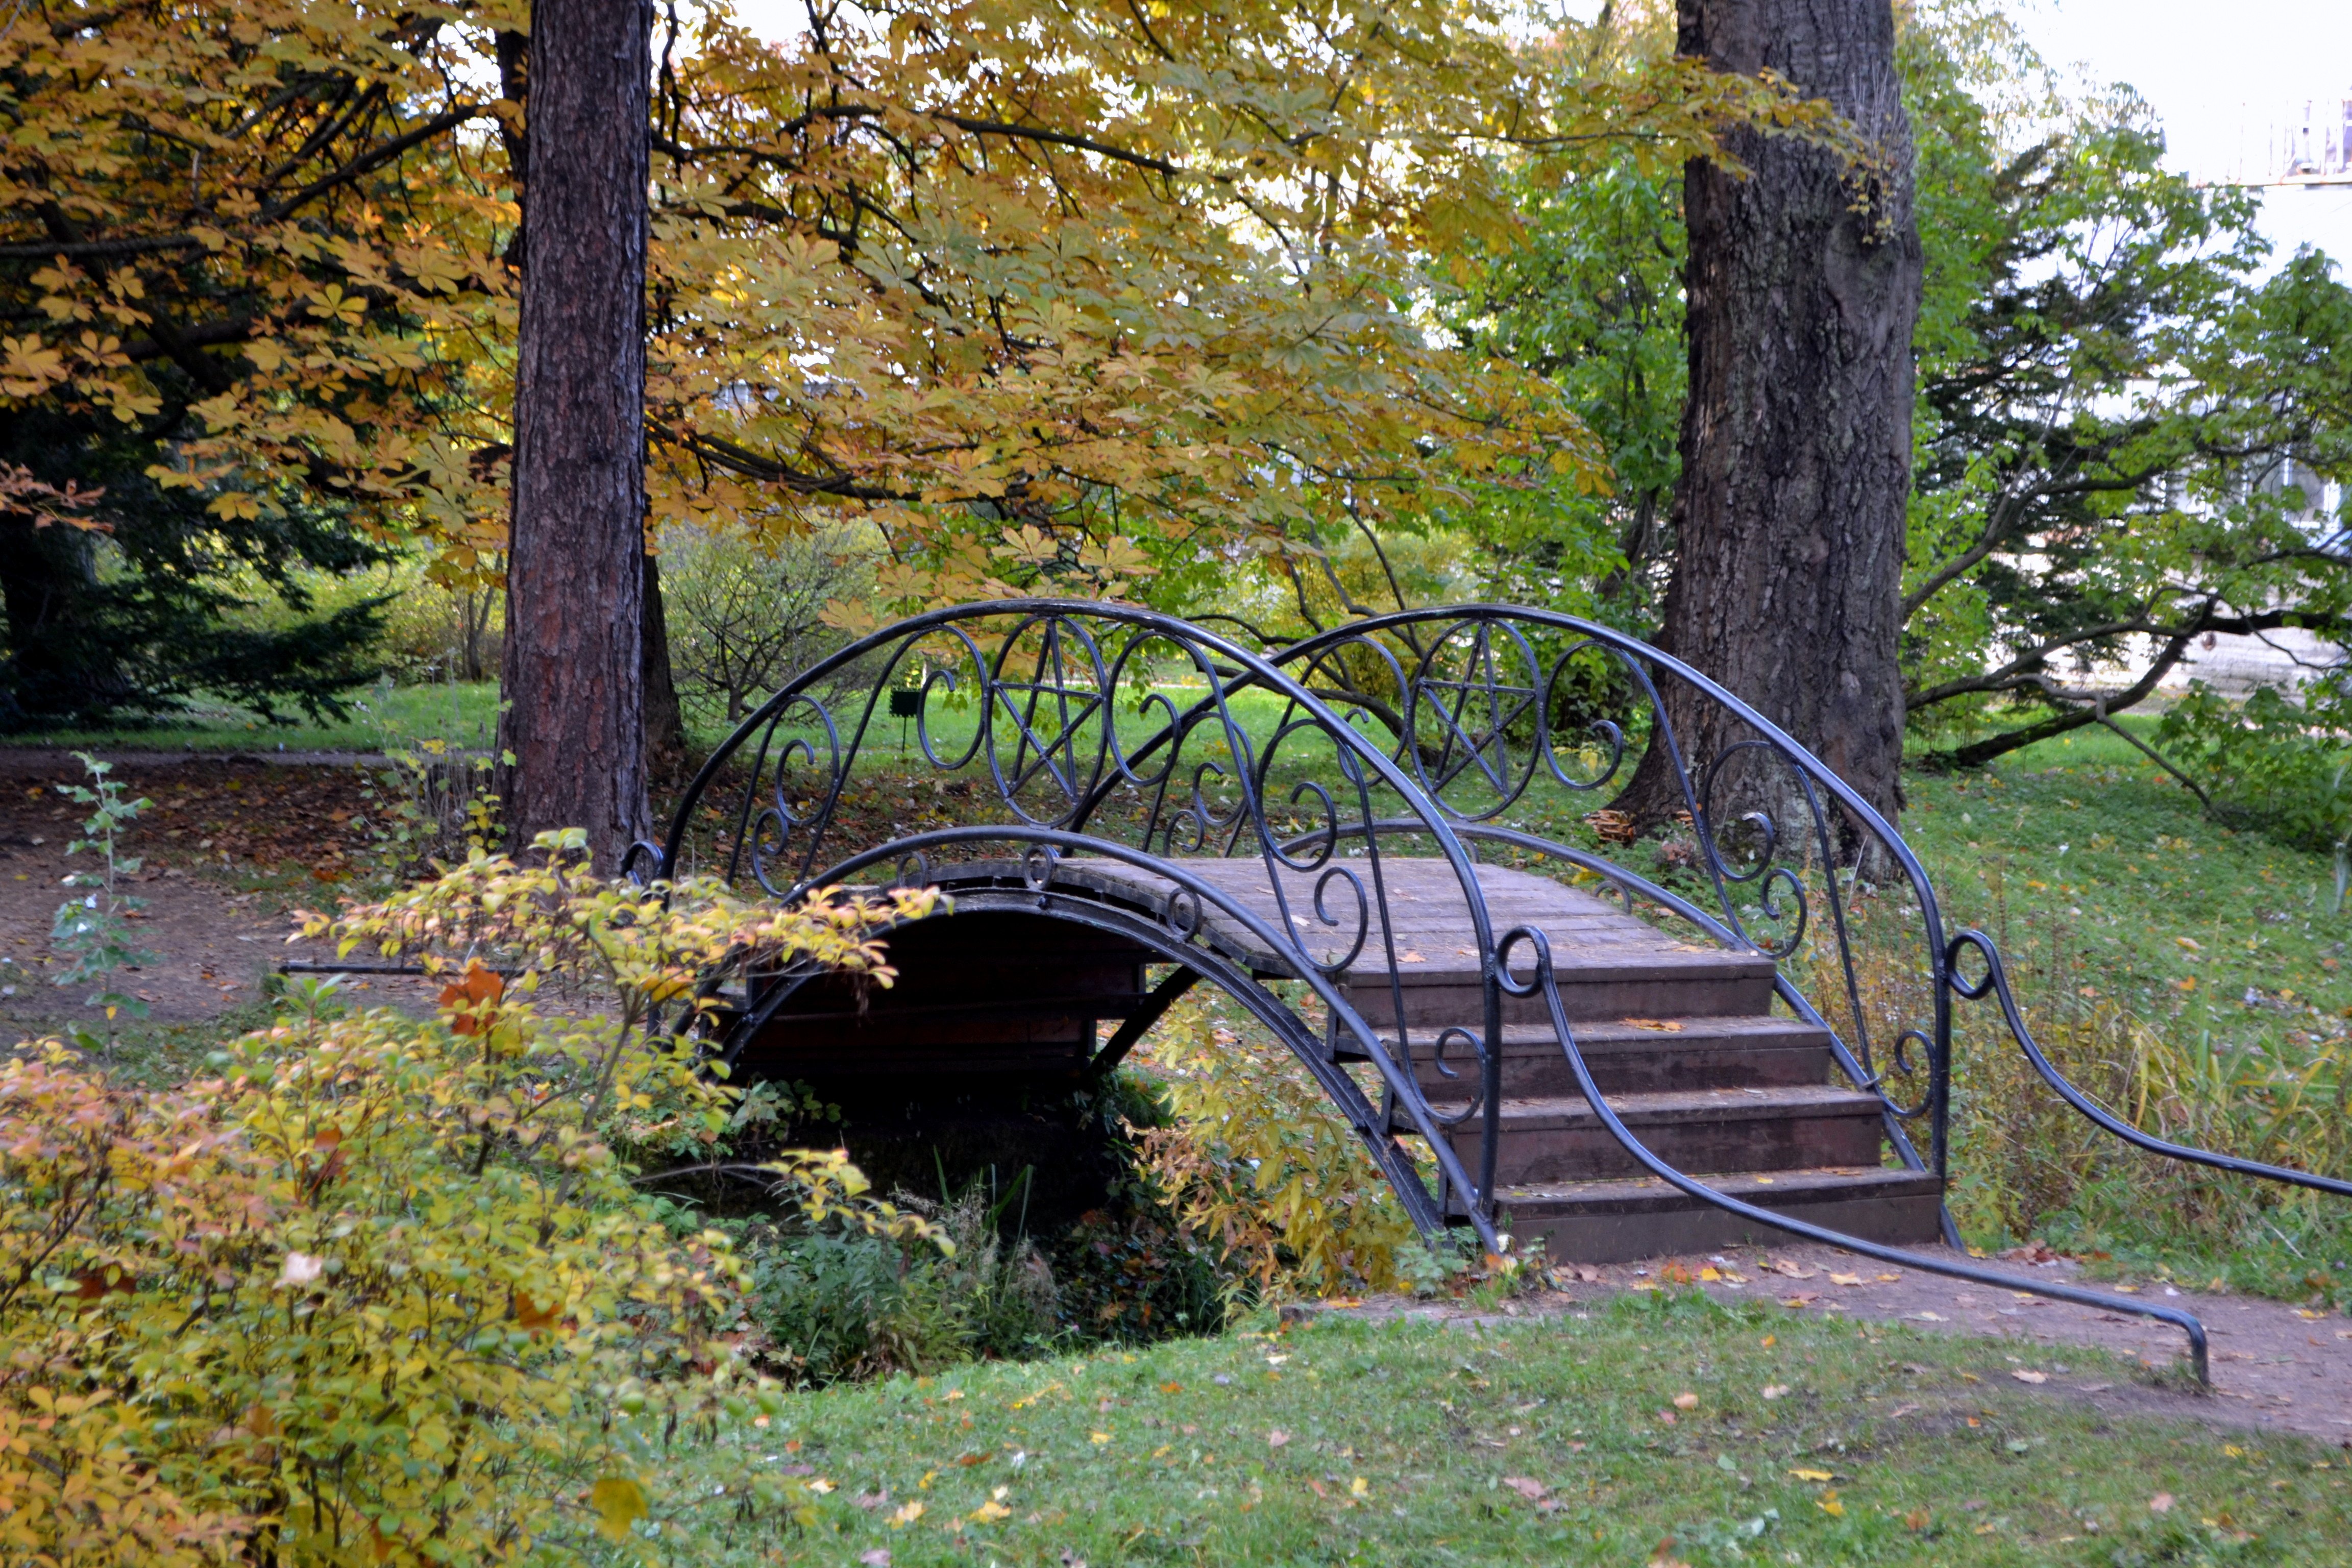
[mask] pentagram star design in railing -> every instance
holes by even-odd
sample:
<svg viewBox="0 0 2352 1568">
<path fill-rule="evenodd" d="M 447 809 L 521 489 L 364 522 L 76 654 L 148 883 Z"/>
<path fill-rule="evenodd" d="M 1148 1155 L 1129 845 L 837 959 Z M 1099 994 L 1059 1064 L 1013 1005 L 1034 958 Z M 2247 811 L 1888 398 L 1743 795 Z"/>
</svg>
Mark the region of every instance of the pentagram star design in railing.
<svg viewBox="0 0 2352 1568">
<path fill-rule="evenodd" d="M 1475 763 L 1493 789 L 1506 793 L 1509 790 L 1506 730 L 1533 709 L 1537 694 L 1533 687 L 1497 682 L 1489 663 L 1484 680 L 1451 680 L 1423 676 L 1414 683 L 1423 693 L 1450 693 L 1451 706 L 1442 698 L 1429 704 L 1444 723 L 1447 733 L 1430 778 L 1431 787 L 1442 792 Z M 1475 734 L 1464 722 L 1464 715 L 1477 696 L 1486 699 L 1486 717 L 1484 728 Z M 1495 763 L 1488 760 L 1489 748 L 1497 754 Z M 1457 758 L 1455 747 L 1457 742 L 1462 749 Z"/>
<path fill-rule="evenodd" d="M 1058 627 L 1048 625 L 1028 680 L 1008 680 L 1000 676 L 988 681 L 992 699 L 1015 726 L 1016 739 L 1012 764 L 1004 778 L 1007 796 L 1017 795 L 1042 773 L 1053 780 L 1066 802 L 1075 805 L 1086 792 L 1078 752 L 1078 735 L 1092 718 L 1105 710 L 1105 699 L 1097 686 L 1075 684 L 1070 680 L 1066 649 Z M 1041 702 L 1047 705 L 1054 721 L 1055 733 L 1042 733 L 1037 723 Z"/>
</svg>

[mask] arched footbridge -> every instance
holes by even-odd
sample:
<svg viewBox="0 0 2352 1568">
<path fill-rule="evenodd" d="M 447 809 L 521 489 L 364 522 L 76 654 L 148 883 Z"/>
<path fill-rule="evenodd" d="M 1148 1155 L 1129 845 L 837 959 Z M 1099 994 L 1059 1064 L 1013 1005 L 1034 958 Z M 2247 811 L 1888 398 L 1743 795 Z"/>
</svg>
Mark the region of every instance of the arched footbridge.
<svg viewBox="0 0 2352 1568">
<path fill-rule="evenodd" d="M 1618 631 L 1551 612 L 1491 605 L 1400 612 L 1271 648 L 1146 610 L 1037 599 L 938 610 L 863 637 L 793 679 L 718 748 L 683 796 L 665 842 L 632 855 L 638 875 L 714 872 L 782 901 L 834 886 L 937 886 L 939 912 L 888 934 L 897 984 L 875 989 L 790 964 L 722 977 L 713 1048 L 739 1079 L 797 1082 L 844 1109 L 848 1142 L 1021 1157 L 1024 1118 L 1100 1082 L 1187 990 L 1213 986 L 1284 1044 L 1316 1079 L 1425 1232 L 1466 1226 L 1490 1248 L 1542 1237 L 1553 1259 L 1614 1260 L 1797 1236 L 1919 1268 L 2159 1318 L 2183 1327 L 2201 1372 L 2203 1331 L 2179 1310 L 2004 1272 L 1960 1254 L 1944 1205 L 1954 1001 L 1985 999 L 2053 1090 L 2112 1133 L 2160 1155 L 2352 1195 L 2352 1186 L 2153 1140 L 2078 1094 L 2033 1046 L 1988 938 L 1946 930 L 1931 881 L 1893 826 L 1791 738 L 1699 672 Z"/>
</svg>

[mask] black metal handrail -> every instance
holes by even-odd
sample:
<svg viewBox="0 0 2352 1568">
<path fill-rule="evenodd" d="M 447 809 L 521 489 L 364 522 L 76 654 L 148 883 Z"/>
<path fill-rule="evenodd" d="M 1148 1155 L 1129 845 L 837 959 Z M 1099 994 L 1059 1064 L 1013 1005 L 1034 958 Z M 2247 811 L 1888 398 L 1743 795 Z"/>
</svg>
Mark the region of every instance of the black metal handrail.
<svg viewBox="0 0 2352 1568">
<path fill-rule="evenodd" d="M 1897 1150 L 1940 1177 L 1948 1174 L 1951 1020 L 1942 912 L 1931 879 L 1900 833 L 1866 800 L 1787 732 L 1700 670 L 1615 628 L 1559 612 L 1512 605 L 1475 605 L 1402 611 L 1349 623 L 1270 650 L 1269 657 L 1328 701 L 1373 717 L 1398 737 L 1391 754 L 1414 774 L 1465 839 L 1487 838 L 1574 864 L 1692 922 L 1716 942 L 1782 959 L 1795 952 L 1814 922 L 1804 871 L 1819 876 L 1845 1008 L 1834 1021 L 1782 971 L 1777 989 L 1797 1014 L 1830 1033 L 1842 1071 L 1883 1101 Z M 1695 904 L 1607 858 L 1536 835 L 1489 826 L 1544 776 L 1572 793 L 1594 794 L 1616 781 L 1627 754 L 1626 723 L 1603 718 L 1585 729 L 1607 749 L 1606 764 L 1580 778 L 1562 769 L 1553 748 L 1552 710 L 1578 656 L 1590 651 L 1613 660 L 1633 687 L 1635 706 L 1626 721 L 1643 721 L 1685 807 L 1716 909 L 1705 919 Z M 1874 858 L 1909 889 L 1919 927 L 1909 962 L 1919 971 L 1926 1016 L 1893 1032 L 1882 1062 L 1860 983 L 1845 882 Z M 1734 759 L 1777 762 L 1792 774 L 1802 833 L 1793 839 L 1764 811 L 1736 812 L 1733 825 L 1717 821 L 1714 796 Z M 1686 756 L 1659 683 L 1678 681 L 1746 732 L 1703 761 Z M 1745 826 L 1758 847 L 1750 863 L 1735 867 L 1722 839 L 1727 826 Z M 1456 807 L 1445 791 L 1463 777 L 1489 787 L 1475 807 Z M 1744 889 L 1783 931 L 1766 934 L 1739 908 Z M 1891 1092 L 1889 1075 L 1926 1079 L 1907 1100 Z M 1440 715 L 1433 743 L 1416 732 L 1418 716 L 1434 709 Z M 1829 807 L 1850 826 L 1854 847 L 1841 851 Z M 1801 842 L 1809 853 L 1802 867 L 1780 863 L 1781 850 Z M 1908 1128 L 1926 1123 L 1925 1158 L 1916 1153 Z M 1390 689 L 1365 689 L 1364 668 L 1387 680 Z"/>
<path fill-rule="evenodd" d="M 2185 1310 L 2057 1281 L 2042 1280 L 1980 1267 L 1959 1257 L 1938 1257 L 1848 1235 L 1747 1203 L 1713 1188 L 1664 1162 L 1638 1139 L 1608 1103 L 1582 1054 L 1559 994 L 1549 940 L 1539 929 L 1521 925 L 1506 933 L 1502 941 L 1502 985 L 1507 994 L 1518 996 L 1541 994 L 1566 1060 L 1587 1102 L 1620 1147 L 1653 1175 L 1687 1194 L 1751 1223 L 1881 1261 L 1988 1286 L 2004 1288 L 2115 1312 L 2134 1314 L 2169 1323 L 2185 1332 L 2194 1374 L 2200 1384 L 2210 1384 L 2207 1331 L 2200 1320 Z M 1511 974 L 1507 960 L 1512 950 L 1524 942 L 1535 952 L 1533 976 L 1522 983 Z"/>
<path fill-rule="evenodd" d="M 1952 939 L 1948 972 L 1953 990 L 1970 1002 L 1992 994 L 2013 1039 L 2043 1081 L 2081 1115 L 2108 1133 L 2144 1151 L 2174 1160 L 2342 1196 L 2352 1196 L 2352 1183 L 2183 1144 L 2152 1135 L 2118 1118 L 2087 1097 L 2048 1059 L 2031 1032 L 2014 998 L 1996 946 L 1984 932 L 1969 928 Z M 1988 963 L 1984 979 L 1969 983 L 1958 967 L 1963 948 L 1976 951 Z"/>
</svg>

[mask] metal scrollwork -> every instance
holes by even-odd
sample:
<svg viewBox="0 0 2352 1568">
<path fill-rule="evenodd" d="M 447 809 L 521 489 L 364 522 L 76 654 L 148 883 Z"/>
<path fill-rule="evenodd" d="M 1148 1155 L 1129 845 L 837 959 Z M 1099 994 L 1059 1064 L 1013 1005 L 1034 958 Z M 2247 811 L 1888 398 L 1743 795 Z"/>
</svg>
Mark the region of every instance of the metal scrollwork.
<svg viewBox="0 0 2352 1568">
<path fill-rule="evenodd" d="M 1317 879 L 1311 901 L 1316 916 L 1325 927 L 1345 933 L 1343 919 L 1331 913 L 1328 900 L 1328 889 L 1336 882 L 1343 883 L 1353 894 L 1355 911 L 1352 939 L 1344 952 L 1309 961 L 1323 973 L 1335 975 L 1349 969 L 1363 951 L 1371 928 L 1370 901 L 1361 879 L 1346 865 L 1331 865 Z"/>
<path fill-rule="evenodd" d="M 1432 1068 L 1442 1079 L 1458 1082 L 1462 1075 L 1445 1063 L 1447 1047 L 1457 1042 L 1468 1047 L 1473 1054 L 1473 1067 L 1482 1065 L 1484 1053 L 1478 1038 L 1468 1030 L 1458 1026 L 1443 1028 L 1432 1044 Z M 1471 1099 L 1458 1110 L 1451 1112 L 1432 1111 L 1432 1117 L 1439 1125 L 1449 1128 L 1464 1124 L 1484 1109 L 1485 1091 L 1482 1077 L 1475 1079 Z M 1400 1040 L 1407 1071 L 1412 1072 L 1412 1049 L 1409 1040 Z"/>
</svg>

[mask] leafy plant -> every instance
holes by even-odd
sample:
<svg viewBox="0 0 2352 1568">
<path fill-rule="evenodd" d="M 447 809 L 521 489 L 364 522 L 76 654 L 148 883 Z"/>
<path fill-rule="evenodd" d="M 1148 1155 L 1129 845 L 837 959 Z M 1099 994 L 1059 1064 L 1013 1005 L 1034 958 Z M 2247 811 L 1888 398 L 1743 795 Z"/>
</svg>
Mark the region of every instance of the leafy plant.
<svg viewBox="0 0 2352 1568">
<path fill-rule="evenodd" d="M 2352 764 L 2352 736 L 2339 680 L 2319 681 L 2298 700 L 2273 687 L 2259 687 L 2242 702 L 2231 702 L 2200 680 L 2167 711 L 2157 731 L 2157 747 L 2200 784 L 2212 808 L 2234 824 L 2255 826 L 2288 847 L 2336 852 L 2340 863 L 2352 830 L 2352 787 L 2347 787 L 2347 764 Z"/>
<path fill-rule="evenodd" d="M 1321 1091 L 1280 1046 L 1247 1037 L 1221 1020 L 1212 1006 L 1188 999 L 1172 1010 L 1155 1036 L 1146 1062 L 1159 1074 L 1172 1120 L 1169 1126 L 1134 1130 L 1144 1175 L 1184 1224 L 1263 1295 L 1331 1294 L 1351 1289 L 1388 1288 L 1399 1281 L 1399 1250 L 1415 1241 L 1415 1231 L 1390 1187 Z"/>
<path fill-rule="evenodd" d="M 693 1411 L 752 1380 L 736 1345 L 747 1277 L 724 1235 L 672 1233 L 615 1152 L 657 1124 L 724 1125 L 733 1100 L 661 1027 L 710 967 L 730 955 L 793 955 L 889 979 L 871 929 L 927 901 L 831 900 L 793 911 L 748 907 L 701 883 L 652 891 L 598 883 L 570 836 L 544 835 L 539 868 L 478 854 L 436 883 L 311 929 L 415 956 L 450 979 L 436 1018 L 346 1009 L 331 981 L 297 981 L 286 1017 L 217 1054 L 217 1076 L 160 1094 L 116 1087 L 58 1045 L 0 1068 L 0 1542 L 58 1562 L 472 1563 L 512 1558 L 596 1531 L 620 1537 L 650 1507 L 642 1457 L 615 1439 L 608 1411 Z M 769 1176 L 807 1220 L 899 1241 L 931 1235 L 928 1222 L 872 1200 L 844 1155 L 801 1151 L 772 1163 Z"/>
<path fill-rule="evenodd" d="M 77 1041 L 111 1053 L 118 1015 L 146 1018 L 149 1005 L 137 995 L 114 988 L 117 971 L 152 963 L 153 955 L 134 945 L 128 921 L 146 902 L 121 891 L 119 882 L 141 870 L 142 859 L 120 854 L 119 837 L 152 801 L 126 799 L 121 784 L 110 777 L 112 764 L 83 752 L 76 752 L 92 783 L 89 785 L 62 784 L 58 790 L 68 798 L 92 808 L 79 837 L 68 843 L 68 857 L 94 849 L 100 858 L 100 869 L 68 873 L 64 885 L 83 894 L 59 906 L 53 921 L 51 942 L 70 963 L 53 983 L 60 986 L 96 985 L 84 1005 L 102 1008 L 109 1025 L 103 1040 L 77 1026 Z"/>
</svg>

